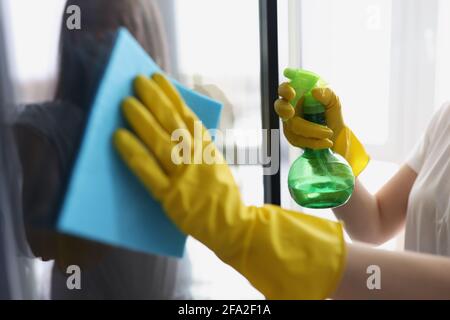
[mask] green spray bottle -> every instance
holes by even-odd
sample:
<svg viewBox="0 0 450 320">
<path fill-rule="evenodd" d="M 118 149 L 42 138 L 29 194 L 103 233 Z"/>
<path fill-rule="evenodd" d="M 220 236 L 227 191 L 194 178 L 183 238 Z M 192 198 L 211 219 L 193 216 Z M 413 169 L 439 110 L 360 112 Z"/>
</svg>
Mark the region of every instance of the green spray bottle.
<svg viewBox="0 0 450 320">
<path fill-rule="evenodd" d="M 314 150 L 306 148 L 301 156 L 295 160 L 290 169 L 288 177 L 288 185 L 290 193 L 295 202 L 302 207 L 320 209 L 337 207 L 346 203 L 353 192 L 355 179 L 351 168 L 345 159 L 339 155 L 335 154 L 329 149 Z M 284 71 L 284 75 L 291 80 L 290 85 L 296 90 L 296 97 L 290 102 L 294 108 L 301 97 L 304 96 L 303 111 L 302 117 L 306 120 L 322 125 L 326 125 L 325 108 L 322 104 L 313 97 L 311 92 L 314 88 L 325 87 L 326 83 L 317 74 L 305 70 L 288 68 Z"/>
</svg>

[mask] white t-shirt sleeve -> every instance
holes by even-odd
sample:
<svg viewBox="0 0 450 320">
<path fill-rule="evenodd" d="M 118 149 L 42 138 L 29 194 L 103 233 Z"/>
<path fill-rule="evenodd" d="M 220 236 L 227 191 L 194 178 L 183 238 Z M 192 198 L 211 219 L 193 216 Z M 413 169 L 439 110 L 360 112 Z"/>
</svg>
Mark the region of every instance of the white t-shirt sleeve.
<svg viewBox="0 0 450 320">
<path fill-rule="evenodd" d="M 423 136 L 419 141 L 416 147 L 407 160 L 407 164 L 418 173 L 409 194 L 406 218 L 405 235 L 405 249 L 407 250 L 450 257 L 450 160 L 450 104 L 445 104 L 436 112 Z"/>
<path fill-rule="evenodd" d="M 409 155 L 406 160 L 406 164 L 417 173 L 419 173 L 422 167 L 427 154 L 428 154 L 428 149 L 431 141 L 435 135 L 438 128 L 438 122 L 441 117 L 443 112 L 446 108 L 442 107 L 434 114 L 426 130 Z"/>
<path fill-rule="evenodd" d="M 412 151 L 407 158 L 406 163 L 407 165 L 417 173 L 419 173 L 419 172 L 422 167 L 424 160 L 426 152 L 426 147 L 427 133 L 424 133 Z"/>
</svg>

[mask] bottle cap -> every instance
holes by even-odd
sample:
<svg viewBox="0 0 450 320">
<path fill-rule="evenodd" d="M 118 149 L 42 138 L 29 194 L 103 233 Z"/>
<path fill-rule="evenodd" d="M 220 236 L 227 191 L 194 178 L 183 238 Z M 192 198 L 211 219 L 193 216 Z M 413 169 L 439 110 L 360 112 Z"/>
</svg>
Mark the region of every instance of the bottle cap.
<svg viewBox="0 0 450 320">
<path fill-rule="evenodd" d="M 306 114 L 314 114 L 321 113 L 325 112 L 325 108 L 320 102 L 315 99 L 311 93 L 313 89 L 317 88 L 326 87 L 326 82 L 318 75 L 310 71 L 300 69 L 286 68 L 284 71 L 284 75 L 291 80 L 290 84 L 296 92 L 296 97 L 290 103 L 295 107 L 299 99 L 304 96 L 303 111 Z"/>
</svg>

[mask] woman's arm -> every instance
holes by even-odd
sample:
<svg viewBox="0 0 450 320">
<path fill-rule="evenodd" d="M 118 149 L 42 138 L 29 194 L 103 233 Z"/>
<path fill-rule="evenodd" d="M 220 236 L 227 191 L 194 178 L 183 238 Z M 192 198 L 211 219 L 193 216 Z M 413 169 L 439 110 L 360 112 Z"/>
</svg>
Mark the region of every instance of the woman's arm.
<svg viewBox="0 0 450 320">
<path fill-rule="evenodd" d="M 347 264 L 341 281 L 339 287 L 335 293 L 333 298 L 340 299 L 450 299 L 450 258 L 407 252 L 391 252 L 375 249 L 359 244 L 347 244 L 348 249 Z M 370 290 L 367 282 L 372 273 L 368 272 L 369 266 L 375 266 L 379 267 L 380 285 L 379 289 Z"/>
<path fill-rule="evenodd" d="M 338 219 L 344 221 L 346 230 L 353 240 L 374 244 L 381 244 L 392 238 L 403 227 L 405 220 L 409 195 L 417 175 L 412 169 L 405 165 L 381 188 L 379 192 L 374 195 L 368 192 L 359 180 L 356 180 L 355 190 L 351 198 L 347 204 L 333 210 Z"/>
</svg>

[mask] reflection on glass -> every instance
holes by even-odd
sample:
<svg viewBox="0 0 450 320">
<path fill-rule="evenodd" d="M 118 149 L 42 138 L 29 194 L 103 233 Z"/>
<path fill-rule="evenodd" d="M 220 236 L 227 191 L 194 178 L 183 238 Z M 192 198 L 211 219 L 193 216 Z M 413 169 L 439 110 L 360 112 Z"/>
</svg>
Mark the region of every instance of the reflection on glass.
<svg viewBox="0 0 450 320">
<path fill-rule="evenodd" d="M 13 128 L 22 172 L 21 201 L 29 245 L 34 255 L 45 261 L 54 261 L 54 265 L 37 263 L 38 286 L 47 298 L 64 299 L 153 299 L 165 299 L 199 297 L 210 298 L 232 298 L 239 292 L 242 298 L 260 297 L 246 281 L 202 247 L 192 244 L 187 254 L 195 264 L 192 268 L 195 274 L 207 274 L 209 279 L 191 280 L 191 266 L 188 259 L 179 260 L 141 254 L 57 233 L 51 227 L 55 220 L 60 197 L 65 188 L 94 95 L 118 27 L 125 26 L 165 71 L 225 104 L 221 129 L 260 129 L 259 53 L 258 1 L 190 1 L 130 0 L 115 1 L 103 0 L 45 0 L 34 3 L 24 0 L 5 0 L 8 8 L 8 46 L 13 57 L 13 80 L 21 106 L 17 106 L 18 115 Z M 258 166 L 235 166 L 234 171 L 243 191 L 243 199 L 254 204 L 262 203 L 262 168 Z M 83 277 L 83 290 L 68 290 L 66 269 L 71 265 L 80 265 Z M 66 9 L 73 4 L 79 6 L 82 14 L 82 30 L 68 30 L 66 26 Z M 251 139 L 240 146 L 241 141 L 232 141 L 238 146 L 245 148 L 258 148 L 260 143 Z M 51 289 L 45 280 L 50 277 Z"/>
<path fill-rule="evenodd" d="M 36 73 L 45 74 L 38 68 L 30 69 L 30 74 L 18 67 L 19 72 L 15 78 L 16 84 L 23 101 L 34 102 L 20 108 L 14 128 L 23 174 L 22 201 L 28 239 L 34 255 L 43 259 L 55 261 L 51 276 L 51 298 L 60 299 L 153 299 L 189 298 L 188 286 L 177 285 L 179 279 L 188 282 L 189 267 L 186 262 L 168 258 L 141 254 L 57 233 L 52 229 L 61 195 L 67 182 L 90 106 L 112 46 L 116 29 L 123 25 L 135 36 L 144 48 L 164 69 L 169 69 L 167 45 L 161 16 L 155 2 L 143 0 L 112 1 L 100 0 L 90 1 L 68 0 L 64 9 L 72 5 L 80 6 L 82 14 L 82 30 L 69 30 L 66 26 L 65 15 L 54 7 L 54 2 L 47 2 L 47 9 L 52 9 L 50 18 L 62 21 L 59 42 L 55 37 L 57 33 L 39 35 L 44 45 L 55 40 L 59 60 L 56 78 L 55 94 L 45 102 L 38 101 L 41 96 L 31 96 L 36 88 Z M 81 266 L 83 281 L 83 290 L 68 290 L 66 268 L 71 265 Z M 28 40 L 29 34 L 16 29 L 11 35 L 26 37 L 14 40 L 16 50 Z M 32 53 L 15 55 L 17 59 L 23 59 L 25 64 L 37 58 Z M 49 86 L 52 80 L 47 76 L 42 82 Z M 10 8 L 17 9 L 19 2 Z M 16 61 L 17 66 L 22 61 Z"/>
<path fill-rule="evenodd" d="M 188 0 L 175 0 L 175 32 L 177 53 L 175 75 L 183 82 L 193 87 L 198 91 L 208 95 L 222 102 L 224 106 L 220 129 L 225 130 L 233 130 L 234 136 L 227 135 L 226 143 L 250 153 L 260 147 L 261 139 L 254 139 L 255 135 L 262 138 L 261 130 L 260 75 L 259 19 L 259 5 L 257 0 Z M 254 291 L 246 281 L 233 270 L 219 261 L 212 253 L 197 242 L 190 240 L 188 244 L 188 253 L 192 260 L 194 277 L 193 290 L 196 296 L 202 298 L 261 298 L 260 294 Z M 259 205 L 263 203 L 263 173 L 261 165 L 234 165 L 232 168 L 244 199 L 247 204 Z"/>
</svg>

